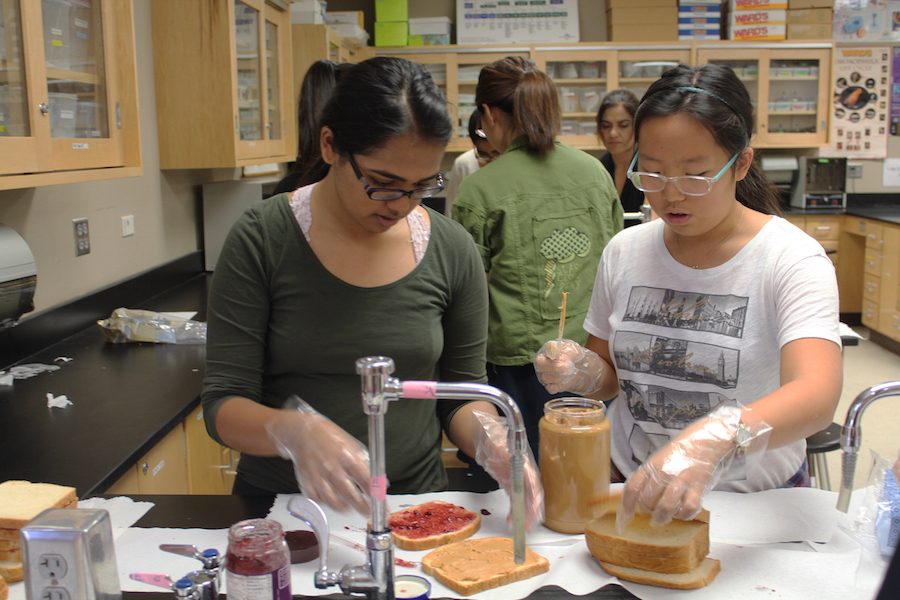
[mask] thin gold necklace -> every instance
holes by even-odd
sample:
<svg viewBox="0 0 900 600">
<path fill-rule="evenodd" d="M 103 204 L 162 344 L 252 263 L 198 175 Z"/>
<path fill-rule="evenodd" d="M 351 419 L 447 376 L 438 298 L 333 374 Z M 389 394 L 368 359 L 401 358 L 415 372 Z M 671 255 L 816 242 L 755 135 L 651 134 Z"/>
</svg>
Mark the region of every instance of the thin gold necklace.
<svg viewBox="0 0 900 600">
<path fill-rule="evenodd" d="M 717 250 L 738 233 L 744 217 L 744 210 L 742 205 L 737 222 L 721 239 L 711 246 L 709 250 L 705 254 L 706 257 L 712 256 Z M 680 242 L 680 237 L 673 232 L 673 240 L 678 254 L 684 256 L 685 254 Z M 705 268 L 700 264 L 687 264 L 684 265 L 697 270 Z"/>
</svg>

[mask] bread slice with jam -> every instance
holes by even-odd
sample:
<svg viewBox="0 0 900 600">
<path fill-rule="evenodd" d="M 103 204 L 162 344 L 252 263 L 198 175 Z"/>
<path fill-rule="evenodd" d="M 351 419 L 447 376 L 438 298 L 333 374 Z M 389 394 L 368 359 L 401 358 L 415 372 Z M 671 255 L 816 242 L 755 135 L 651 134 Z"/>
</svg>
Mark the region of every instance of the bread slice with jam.
<svg viewBox="0 0 900 600">
<path fill-rule="evenodd" d="M 457 505 L 438 500 L 409 507 L 390 514 L 388 521 L 394 543 L 399 549 L 410 550 L 426 550 L 468 538 L 480 529 L 481 519 L 479 514 Z"/>
</svg>

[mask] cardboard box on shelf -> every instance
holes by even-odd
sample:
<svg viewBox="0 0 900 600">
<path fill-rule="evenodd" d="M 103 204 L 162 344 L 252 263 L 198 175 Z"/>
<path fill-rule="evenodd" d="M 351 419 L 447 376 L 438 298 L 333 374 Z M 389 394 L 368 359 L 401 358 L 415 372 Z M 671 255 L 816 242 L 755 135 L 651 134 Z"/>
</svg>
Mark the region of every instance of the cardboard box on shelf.
<svg viewBox="0 0 900 600">
<path fill-rule="evenodd" d="M 450 45 L 450 34 L 422 34 L 420 35 L 409 35 L 408 40 L 408 46 L 422 46 L 445 45 Z"/>
<path fill-rule="evenodd" d="M 815 24 L 799 23 L 788 23 L 787 28 L 787 39 L 820 39 L 824 40 L 832 38 L 832 23 L 825 24 L 819 23 Z"/>
<path fill-rule="evenodd" d="M 451 20 L 447 17 L 427 17 L 423 18 L 409 18 L 409 35 L 445 35 L 449 36 L 451 32 Z"/>
<path fill-rule="evenodd" d="M 612 25 L 623 24 L 638 24 L 650 26 L 660 24 L 664 24 L 677 23 L 677 6 L 663 7 L 656 7 L 644 7 L 618 8 L 607 11 L 607 23 Z"/>
<path fill-rule="evenodd" d="M 783 9 L 776 9 L 774 10 L 742 11 L 735 11 L 730 14 L 729 23 L 733 26 L 746 26 L 758 24 L 777 24 L 784 25 L 787 21 L 787 11 Z"/>
<path fill-rule="evenodd" d="M 721 39 L 721 34 L 722 33 L 704 30 L 683 30 L 679 29 L 678 40 L 717 40 Z"/>
<path fill-rule="evenodd" d="M 639 24 L 621 24 L 613 25 L 608 22 L 608 37 L 610 41 L 668 41 L 677 39 L 677 22 L 674 21 L 670 23 L 660 24 L 655 22 Z"/>
<path fill-rule="evenodd" d="M 679 33 L 683 30 L 690 30 L 721 31 L 721 23 L 717 21 L 707 21 L 683 22 L 680 20 L 678 25 Z"/>
<path fill-rule="evenodd" d="M 788 7 L 788 0 L 730 0 L 730 9 L 733 11 L 754 11 L 779 9 L 786 10 Z"/>
<path fill-rule="evenodd" d="M 830 26 L 833 20 L 833 11 L 829 8 L 814 8 L 810 9 L 789 9 L 787 12 L 787 24 L 826 24 Z"/>
<path fill-rule="evenodd" d="M 786 25 L 782 24 L 778 25 L 768 24 L 760 25 L 736 26 L 729 29 L 729 39 L 746 41 L 753 40 L 765 41 L 782 40 L 786 38 Z"/>
<path fill-rule="evenodd" d="M 406 46 L 408 43 L 408 21 L 389 21 L 389 22 L 375 21 L 375 46 L 381 47 L 388 46 Z"/>
<path fill-rule="evenodd" d="M 364 15 L 364 11 L 329 11 L 325 13 L 325 22 L 329 24 L 355 24 L 364 29 L 365 28 Z"/>
<path fill-rule="evenodd" d="M 677 0 L 607 0 L 606 8 L 608 12 L 613 9 L 623 8 L 648 7 L 677 7 Z"/>
<path fill-rule="evenodd" d="M 680 6 L 678 12 L 679 19 L 700 17 L 705 18 L 721 18 L 723 14 L 719 7 L 698 5 L 688 7 Z"/>
<path fill-rule="evenodd" d="M 789 9 L 825 8 L 833 8 L 834 4 L 834 0 L 789 0 L 788 5 Z"/>
<path fill-rule="evenodd" d="M 408 0 L 375 0 L 375 14 L 376 22 L 403 22 L 408 21 Z"/>
</svg>

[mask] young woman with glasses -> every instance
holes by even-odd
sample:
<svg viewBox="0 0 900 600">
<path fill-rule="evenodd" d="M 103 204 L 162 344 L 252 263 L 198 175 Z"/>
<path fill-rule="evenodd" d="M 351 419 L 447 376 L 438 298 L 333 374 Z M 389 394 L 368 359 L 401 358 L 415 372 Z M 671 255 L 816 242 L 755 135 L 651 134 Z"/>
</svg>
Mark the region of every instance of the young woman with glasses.
<svg viewBox="0 0 900 600">
<path fill-rule="evenodd" d="M 545 404 L 551 397 L 535 377 L 532 361 L 541 344 L 558 330 L 562 293 L 567 293 L 566 336 L 586 342 L 582 326 L 602 248 L 623 225 L 623 212 L 610 175 L 595 157 L 557 142 L 561 116 L 557 90 L 552 80 L 528 59 L 508 56 L 481 69 L 476 89 L 476 105 L 481 114 L 481 127 L 493 147 L 503 153 L 486 168 L 472 174 L 463 182 L 453 206 L 453 216 L 471 234 L 479 250 L 488 279 L 490 304 L 487 356 L 489 382 L 511 394 L 522 411 L 531 447 L 537 457 L 538 425 Z"/>
<path fill-rule="evenodd" d="M 303 493 L 339 509 L 350 507 L 366 512 L 369 483 L 368 458 L 360 440 L 367 440 L 367 418 L 360 403 L 360 381 L 354 366 L 357 358 L 380 354 L 395 359 L 397 378 L 483 382 L 487 300 L 483 269 L 469 237 L 457 223 L 419 204 L 444 188 L 439 164 L 453 129 L 444 97 L 423 67 L 402 59 L 374 58 L 353 66 L 341 78 L 322 114 L 319 134 L 322 180 L 256 204 L 233 225 L 212 278 L 208 314 L 207 370 L 202 397 L 207 428 L 214 438 L 242 453 L 234 493 Z M 484 446 L 484 432 L 475 410 L 497 415 L 487 402 L 400 400 L 386 414 L 386 464 L 391 493 L 417 493 L 442 490 L 448 481 L 441 459 L 442 429 L 458 447 L 474 454 L 481 443 L 486 460 L 507 452 L 505 447 Z M 540 508 L 540 487 L 532 488 L 532 515 Z M 492 474 L 505 484 L 501 459 Z M 530 482 L 538 481 L 532 464 Z"/>
<path fill-rule="evenodd" d="M 683 65 L 666 72 L 645 94 L 634 118 L 638 150 L 629 169 L 629 178 L 645 195 L 659 218 L 643 226 L 627 229 L 606 246 L 584 328 L 590 333 L 586 349 L 571 341 L 547 343 L 536 358 L 536 370 L 549 391 L 567 391 L 611 401 L 613 466 L 626 478 L 623 517 L 626 521 L 638 506 L 653 513 L 655 522 L 695 516 L 708 489 L 747 492 L 808 483 L 804 439 L 830 424 L 841 392 L 842 368 L 836 279 L 833 265 L 816 241 L 778 215 L 778 196 L 752 158 L 753 107 L 745 87 L 728 67 L 708 65 L 694 69 Z"/>
</svg>

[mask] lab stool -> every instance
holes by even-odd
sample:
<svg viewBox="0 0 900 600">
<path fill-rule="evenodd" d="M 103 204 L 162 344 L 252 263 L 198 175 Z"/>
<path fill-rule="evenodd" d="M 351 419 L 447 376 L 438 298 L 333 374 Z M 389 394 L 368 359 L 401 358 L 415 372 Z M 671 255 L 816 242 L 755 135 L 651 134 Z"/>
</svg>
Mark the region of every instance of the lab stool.
<svg viewBox="0 0 900 600">
<path fill-rule="evenodd" d="M 812 435 L 807 438 L 807 459 L 811 478 L 815 478 L 815 485 L 820 489 L 831 490 L 828 468 L 825 453 L 840 449 L 841 424 L 833 423 L 826 428 Z"/>
</svg>

